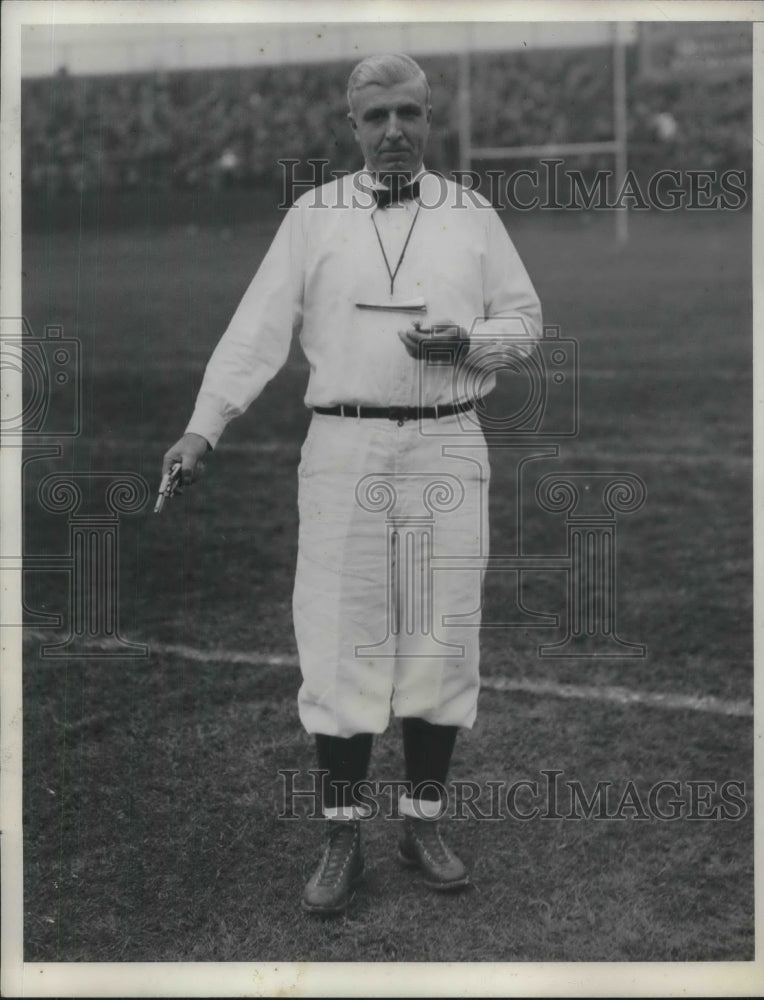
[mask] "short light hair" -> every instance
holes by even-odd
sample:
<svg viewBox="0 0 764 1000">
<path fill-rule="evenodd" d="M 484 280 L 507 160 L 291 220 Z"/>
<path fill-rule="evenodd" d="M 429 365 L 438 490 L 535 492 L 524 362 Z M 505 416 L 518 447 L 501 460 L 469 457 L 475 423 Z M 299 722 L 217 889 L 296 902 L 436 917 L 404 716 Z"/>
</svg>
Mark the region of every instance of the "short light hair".
<svg viewBox="0 0 764 1000">
<path fill-rule="evenodd" d="M 430 103 L 431 90 L 425 74 L 417 62 L 408 55 L 396 53 L 369 56 L 356 65 L 349 76 L 347 88 L 347 98 L 351 113 L 353 109 L 353 97 L 355 93 L 365 87 L 373 84 L 388 87 L 411 80 L 418 80 L 423 84 L 426 95 L 426 105 Z"/>
</svg>

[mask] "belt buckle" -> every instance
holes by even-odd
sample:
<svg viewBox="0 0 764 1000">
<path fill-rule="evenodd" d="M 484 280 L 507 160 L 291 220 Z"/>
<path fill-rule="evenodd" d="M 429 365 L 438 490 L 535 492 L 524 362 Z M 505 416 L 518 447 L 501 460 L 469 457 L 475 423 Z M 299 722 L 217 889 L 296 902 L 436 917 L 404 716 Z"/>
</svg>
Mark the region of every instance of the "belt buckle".
<svg viewBox="0 0 764 1000">
<path fill-rule="evenodd" d="M 393 406 L 389 408 L 388 417 L 391 421 L 397 421 L 398 426 L 403 426 L 404 422 L 409 419 L 409 407 L 401 406 Z"/>
</svg>

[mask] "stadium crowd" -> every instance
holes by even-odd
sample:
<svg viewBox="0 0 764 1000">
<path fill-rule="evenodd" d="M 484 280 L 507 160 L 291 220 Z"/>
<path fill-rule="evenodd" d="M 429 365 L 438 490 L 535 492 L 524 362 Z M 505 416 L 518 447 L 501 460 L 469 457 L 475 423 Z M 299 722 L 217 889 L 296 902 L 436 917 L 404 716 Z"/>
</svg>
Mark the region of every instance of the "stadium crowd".
<svg viewBox="0 0 764 1000">
<path fill-rule="evenodd" d="M 279 158 L 325 158 L 335 170 L 357 168 L 357 148 L 344 122 L 347 63 L 332 64 L 88 77 L 71 76 L 63 69 L 53 77 L 22 80 L 22 162 L 24 191 L 53 195 L 94 189 L 127 190 L 150 184 L 166 188 L 251 186 L 275 181 Z M 472 134 L 475 145 L 518 145 L 573 141 L 600 141 L 612 138 L 612 53 L 605 48 L 535 52 L 483 54 L 473 59 Z M 739 73 L 707 79 L 702 73 L 643 77 L 630 51 L 628 67 L 629 166 L 642 176 L 657 169 L 747 169 L 751 154 L 751 90 Z M 444 56 L 420 60 L 433 86 L 434 122 L 428 154 L 428 167 L 448 172 L 458 164 L 457 60 Z M 583 169 L 610 166 L 608 156 L 577 157 L 574 166 Z"/>
</svg>

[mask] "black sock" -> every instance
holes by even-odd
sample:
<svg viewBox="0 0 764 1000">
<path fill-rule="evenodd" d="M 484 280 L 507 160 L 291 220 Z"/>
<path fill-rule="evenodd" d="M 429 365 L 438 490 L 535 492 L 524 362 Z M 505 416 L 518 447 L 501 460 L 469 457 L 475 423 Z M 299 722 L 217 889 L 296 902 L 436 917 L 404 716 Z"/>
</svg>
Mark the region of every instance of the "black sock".
<svg viewBox="0 0 764 1000">
<path fill-rule="evenodd" d="M 441 798 L 439 787 L 445 786 L 452 754 L 454 748 L 458 727 L 433 724 L 419 718 L 409 717 L 402 720 L 404 754 L 406 766 L 406 776 L 412 787 L 412 797 L 435 801 Z"/>
<path fill-rule="evenodd" d="M 323 777 L 322 790 L 322 799 L 324 808 L 351 806 L 355 803 L 354 786 L 366 777 L 372 749 L 373 735 L 368 733 L 362 733 L 346 738 L 316 734 L 315 739 L 319 768 L 330 772 Z"/>
</svg>

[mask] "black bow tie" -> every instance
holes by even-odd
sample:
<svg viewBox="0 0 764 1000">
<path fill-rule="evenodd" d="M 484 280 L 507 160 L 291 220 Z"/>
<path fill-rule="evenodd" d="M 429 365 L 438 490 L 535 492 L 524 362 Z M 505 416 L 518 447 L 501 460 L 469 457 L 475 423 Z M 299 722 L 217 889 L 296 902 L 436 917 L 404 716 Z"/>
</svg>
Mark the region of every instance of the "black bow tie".
<svg viewBox="0 0 764 1000">
<path fill-rule="evenodd" d="M 418 198 L 420 193 L 420 184 L 418 180 L 414 182 L 394 185 L 390 188 L 376 188 L 372 190 L 377 206 L 381 208 L 386 208 L 392 204 L 414 199 Z"/>
</svg>

